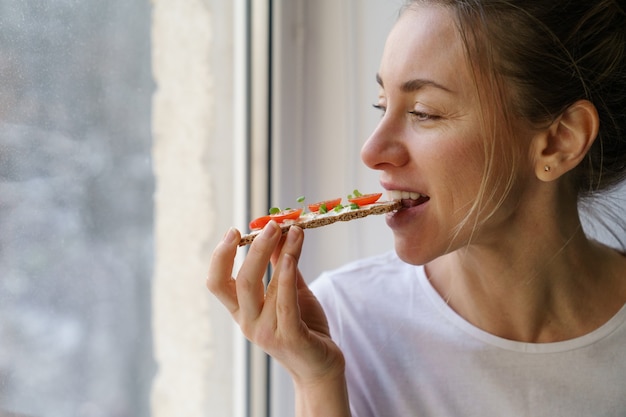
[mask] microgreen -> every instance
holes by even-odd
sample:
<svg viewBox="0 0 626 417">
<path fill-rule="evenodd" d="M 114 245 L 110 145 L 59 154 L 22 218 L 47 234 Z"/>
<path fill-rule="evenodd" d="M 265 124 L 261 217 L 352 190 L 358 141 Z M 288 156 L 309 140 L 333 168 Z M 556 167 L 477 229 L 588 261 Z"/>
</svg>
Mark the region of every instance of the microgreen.
<svg viewBox="0 0 626 417">
<path fill-rule="evenodd" d="M 361 195 L 363 194 L 356 189 L 354 189 L 353 192 L 353 194 L 348 195 L 348 199 L 350 199 L 359 197 L 363 196 Z"/>
<path fill-rule="evenodd" d="M 305 197 L 306 196 L 300 196 L 295 200 L 302 206 L 303 212 L 301 213 L 307 213 L 307 208 L 305 204 L 304 205 Z"/>
</svg>

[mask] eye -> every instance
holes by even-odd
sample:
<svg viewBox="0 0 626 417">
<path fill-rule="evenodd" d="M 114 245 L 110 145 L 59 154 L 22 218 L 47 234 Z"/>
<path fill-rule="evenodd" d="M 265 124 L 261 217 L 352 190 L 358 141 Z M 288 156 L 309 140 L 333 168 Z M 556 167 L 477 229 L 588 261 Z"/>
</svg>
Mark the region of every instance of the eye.
<svg viewBox="0 0 626 417">
<path fill-rule="evenodd" d="M 420 121 L 429 121 L 436 120 L 440 119 L 440 116 L 428 113 L 415 110 L 407 112 L 412 115 L 415 120 Z"/>
<path fill-rule="evenodd" d="M 378 104 L 373 104 L 372 106 L 376 109 L 381 111 L 382 113 L 381 117 L 382 115 L 383 117 L 386 111 L 386 107 L 382 105 Z"/>
</svg>

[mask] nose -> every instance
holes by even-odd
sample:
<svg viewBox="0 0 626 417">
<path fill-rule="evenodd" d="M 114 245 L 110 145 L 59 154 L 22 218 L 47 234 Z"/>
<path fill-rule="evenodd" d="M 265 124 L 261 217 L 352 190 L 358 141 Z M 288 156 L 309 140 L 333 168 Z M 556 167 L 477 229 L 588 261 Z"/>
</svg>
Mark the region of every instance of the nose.
<svg viewBox="0 0 626 417">
<path fill-rule="evenodd" d="M 397 167 L 405 165 L 410 159 L 406 144 L 403 139 L 403 134 L 400 123 L 393 123 L 392 118 L 387 118 L 388 114 L 381 119 L 377 127 L 361 148 L 361 159 L 370 169 L 382 170 L 392 167 Z"/>
</svg>

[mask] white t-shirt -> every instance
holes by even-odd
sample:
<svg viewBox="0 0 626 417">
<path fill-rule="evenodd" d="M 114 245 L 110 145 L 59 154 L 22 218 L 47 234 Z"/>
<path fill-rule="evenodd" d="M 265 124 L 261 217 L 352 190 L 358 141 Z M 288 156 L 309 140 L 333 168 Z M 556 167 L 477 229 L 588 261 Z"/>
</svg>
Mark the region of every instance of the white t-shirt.
<svg viewBox="0 0 626 417">
<path fill-rule="evenodd" d="M 600 328 L 587 335 L 563 342 L 536 344 L 517 342 L 496 337 L 475 327 L 454 312 L 430 285 L 423 268 L 406 264 L 392 252 L 384 255 L 355 262 L 337 270 L 323 274 L 311 285 L 328 315 L 332 337 L 344 352 L 351 407 L 354 417 L 464 416 L 487 417 L 537 416 L 556 417 L 583 417 L 626 416 L 626 306 Z"/>
</svg>

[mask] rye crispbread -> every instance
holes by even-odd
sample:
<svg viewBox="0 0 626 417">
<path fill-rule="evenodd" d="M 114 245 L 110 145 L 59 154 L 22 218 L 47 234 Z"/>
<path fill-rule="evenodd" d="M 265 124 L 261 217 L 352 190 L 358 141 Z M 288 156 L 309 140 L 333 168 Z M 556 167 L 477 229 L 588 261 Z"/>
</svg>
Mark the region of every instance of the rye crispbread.
<svg viewBox="0 0 626 417">
<path fill-rule="evenodd" d="M 352 210 L 344 211 L 337 213 L 330 212 L 326 214 L 308 217 L 305 215 L 296 221 L 280 224 L 283 235 L 287 232 L 291 226 L 298 226 L 304 229 L 322 227 L 340 221 L 349 221 L 365 217 L 371 215 L 378 215 L 397 210 L 402 207 L 401 201 L 386 201 L 372 204 Z M 252 243 L 255 238 L 260 232 L 260 230 L 256 230 L 243 236 L 239 242 L 239 246 L 244 246 Z"/>
</svg>

